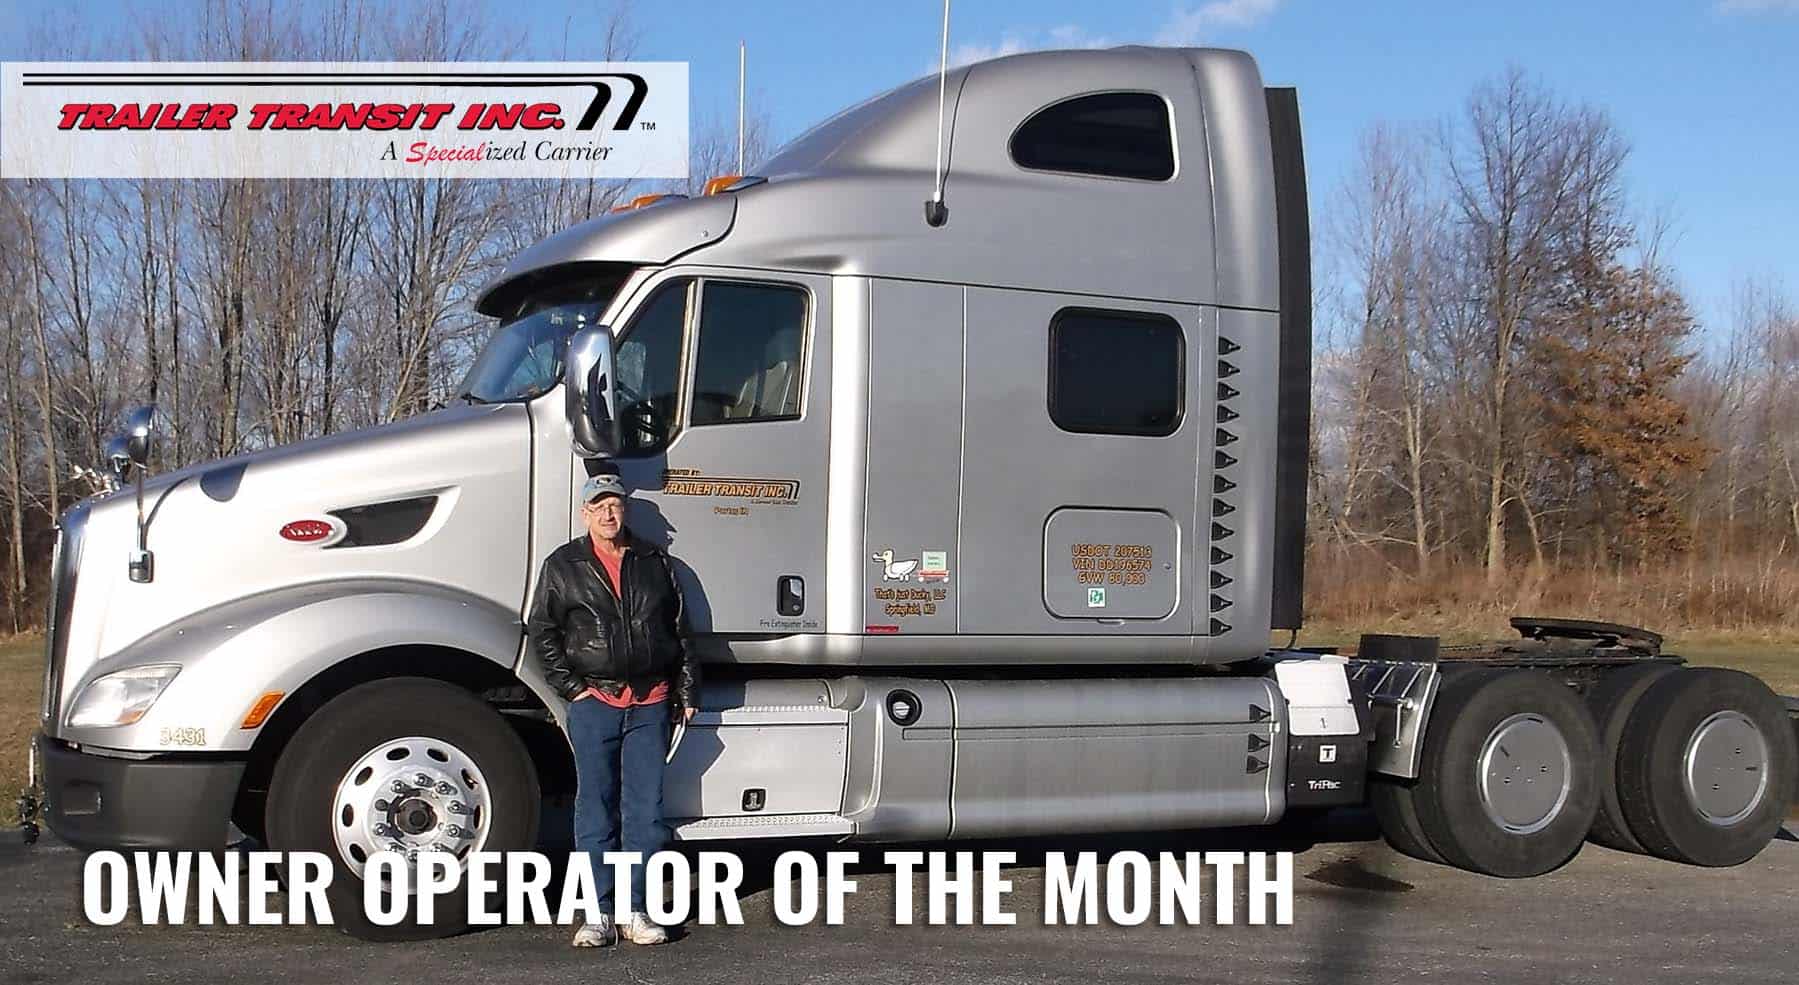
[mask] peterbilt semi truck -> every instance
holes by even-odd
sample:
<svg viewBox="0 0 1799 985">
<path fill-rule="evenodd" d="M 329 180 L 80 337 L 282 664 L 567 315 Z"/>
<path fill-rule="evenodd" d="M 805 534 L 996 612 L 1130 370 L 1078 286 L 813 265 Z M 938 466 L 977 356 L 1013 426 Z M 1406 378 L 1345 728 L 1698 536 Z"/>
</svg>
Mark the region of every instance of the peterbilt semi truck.
<svg viewBox="0 0 1799 985">
<path fill-rule="evenodd" d="M 50 827 L 77 847 L 219 847 L 233 825 L 274 848 L 328 852 L 348 902 L 374 852 L 522 850 L 538 842 L 541 803 L 573 790 L 561 701 L 545 686 L 521 627 L 541 559 L 579 532 L 577 490 L 592 471 L 615 470 L 632 490 L 628 526 L 674 553 L 706 671 L 700 706 L 668 769 L 665 812 L 678 840 L 819 837 L 872 842 L 1273 824 L 1293 810 L 1371 803 L 1390 841 L 1405 853 L 1499 876 L 1532 876 L 1564 864 L 1589 839 L 1686 862 L 1721 866 L 1749 859 L 1775 835 L 1793 793 L 1794 741 L 1781 703 L 1754 677 L 1685 667 L 1651 633 L 1602 623 L 1522 620 L 1520 640 L 1456 652 L 1422 639 L 1370 638 L 1354 657 L 1271 647 L 1272 631 L 1300 629 L 1308 442 L 1310 307 L 1308 218 L 1296 94 L 1268 87 L 1243 52 L 1130 47 L 1006 56 L 905 85 L 826 120 L 753 170 L 690 198 L 649 196 L 529 247 L 478 298 L 497 326 L 449 406 L 410 419 L 145 477 L 154 416 L 135 417 L 113 454 L 137 482 L 74 506 L 59 524 L 39 753 Z"/>
</svg>

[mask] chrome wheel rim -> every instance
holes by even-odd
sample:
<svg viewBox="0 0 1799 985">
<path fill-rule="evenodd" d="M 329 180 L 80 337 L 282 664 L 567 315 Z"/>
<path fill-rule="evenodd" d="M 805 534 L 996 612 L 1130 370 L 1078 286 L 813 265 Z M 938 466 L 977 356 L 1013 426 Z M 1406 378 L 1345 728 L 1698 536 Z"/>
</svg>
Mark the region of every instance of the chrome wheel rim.
<svg viewBox="0 0 1799 985">
<path fill-rule="evenodd" d="M 1571 755 L 1565 738 L 1556 724 L 1535 713 L 1521 713 L 1506 718 L 1495 727 L 1484 742 L 1478 759 L 1480 803 L 1492 823 L 1512 834 L 1528 835 L 1543 830 L 1557 818 L 1570 795 L 1572 775 Z"/>
<path fill-rule="evenodd" d="M 435 737 L 411 736 L 385 741 L 363 754 L 349 767 L 338 784 L 332 802 L 332 830 L 340 860 L 362 879 L 371 856 L 381 851 L 399 852 L 415 870 L 419 852 L 446 851 L 461 862 L 485 844 L 493 818 L 488 785 L 475 760 L 454 744 Z M 416 891 L 416 877 L 407 882 Z"/>
<path fill-rule="evenodd" d="M 1683 757 L 1682 776 L 1686 797 L 1700 816 L 1712 825 L 1729 826 L 1752 814 L 1762 802 L 1768 782 L 1768 748 L 1766 740 L 1758 726 L 1739 711 L 1725 710 L 1710 715 L 1698 725 L 1688 739 Z"/>
</svg>

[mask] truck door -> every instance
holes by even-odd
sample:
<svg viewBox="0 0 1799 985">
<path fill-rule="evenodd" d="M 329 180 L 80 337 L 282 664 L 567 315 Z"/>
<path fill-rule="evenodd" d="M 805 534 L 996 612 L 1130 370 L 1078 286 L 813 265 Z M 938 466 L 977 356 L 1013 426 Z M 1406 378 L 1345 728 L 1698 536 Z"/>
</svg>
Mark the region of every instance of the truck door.
<svg viewBox="0 0 1799 985">
<path fill-rule="evenodd" d="M 1210 422 L 1201 384 L 1208 332 L 1196 306 L 972 288 L 966 294 L 965 393 L 961 519 L 960 632 L 993 634 L 1102 636 L 1086 652 L 1105 659 L 1164 659 L 1184 657 L 1194 622 L 1194 550 L 1206 540 L 1197 529 L 1198 446 Z"/>
<path fill-rule="evenodd" d="M 825 548 L 824 521 L 828 434 L 828 368 L 829 278 L 730 271 L 669 271 L 645 283 L 617 330 L 617 384 L 624 445 L 616 461 L 622 478 L 634 492 L 626 523 L 637 536 L 668 547 L 683 578 L 695 632 L 724 635 L 816 632 L 822 626 Z M 577 495 L 570 518 L 571 535 L 582 532 Z M 578 487 L 587 473 L 578 462 L 573 479 Z"/>
</svg>

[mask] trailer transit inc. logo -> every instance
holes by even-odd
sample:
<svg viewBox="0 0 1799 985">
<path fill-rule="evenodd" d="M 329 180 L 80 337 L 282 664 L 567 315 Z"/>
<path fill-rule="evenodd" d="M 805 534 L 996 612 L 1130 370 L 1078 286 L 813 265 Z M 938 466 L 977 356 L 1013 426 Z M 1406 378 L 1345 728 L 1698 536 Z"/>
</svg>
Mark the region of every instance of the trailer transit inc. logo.
<svg viewBox="0 0 1799 985">
<path fill-rule="evenodd" d="M 246 178 L 424 177 L 513 178 L 685 178 L 688 158 L 687 67 L 685 63 L 15 63 L 6 65 L 0 84 L 0 169 L 7 177 Z"/>
</svg>

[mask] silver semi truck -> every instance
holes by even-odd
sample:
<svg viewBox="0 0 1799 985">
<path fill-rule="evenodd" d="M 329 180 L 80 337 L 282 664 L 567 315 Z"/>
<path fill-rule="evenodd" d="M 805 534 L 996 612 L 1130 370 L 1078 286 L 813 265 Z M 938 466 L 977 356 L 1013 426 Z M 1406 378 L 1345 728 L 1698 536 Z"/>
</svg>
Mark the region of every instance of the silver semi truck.
<svg viewBox="0 0 1799 985">
<path fill-rule="evenodd" d="M 1753 677 L 1681 667 L 1652 634 L 1604 624 L 1526 620 L 1520 641 L 1454 654 L 1417 639 L 1369 639 L 1355 658 L 1269 648 L 1272 629 L 1299 629 L 1308 441 L 1310 298 L 1307 206 L 1295 94 L 1265 87 L 1249 55 L 1219 50 L 1126 48 L 1002 57 L 898 88 L 824 121 L 756 170 L 691 199 L 642 200 L 526 249 L 477 302 L 498 324 L 451 407 L 394 423 L 143 478 L 155 419 L 140 414 L 112 453 L 138 484 L 69 509 L 59 527 L 38 757 L 50 827 L 78 847 L 218 847 L 233 824 L 275 848 L 325 850 L 338 862 L 333 893 L 357 900 L 365 861 L 377 850 L 521 850 L 537 843 L 541 803 L 572 791 L 571 754 L 521 628 L 539 561 L 578 531 L 576 491 L 591 469 L 616 468 L 636 491 L 628 524 L 677 556 L 708 673 L 700 710 L 671 764 L 665 810 L 680 840 L 813 836 L 874 842 L 1273 823 L 1294 809 L 1372 802 L 1392 843 L 1411 854 L 1506 877 L 1558 867 L 1588 838 L 1690 862 L 1731 865 L 1772 839 L 1793 793 L 1794 743 L 1781 703 Z"/>
</svg>

